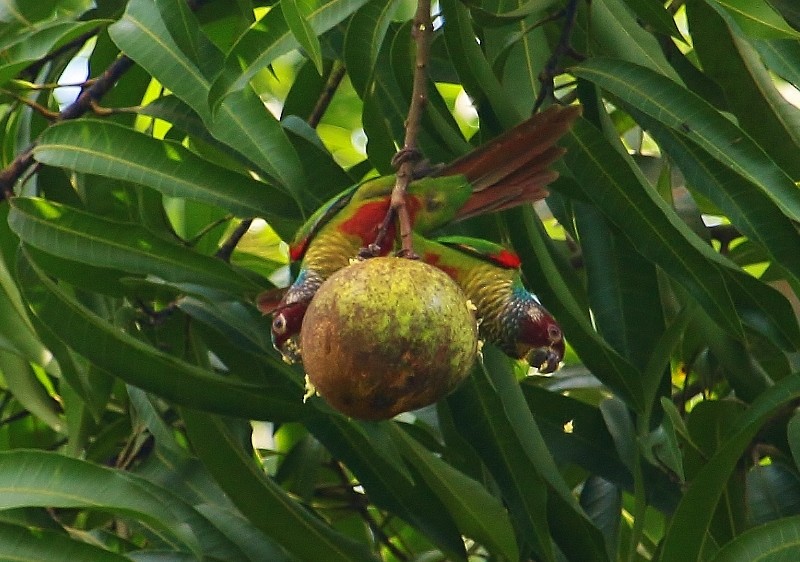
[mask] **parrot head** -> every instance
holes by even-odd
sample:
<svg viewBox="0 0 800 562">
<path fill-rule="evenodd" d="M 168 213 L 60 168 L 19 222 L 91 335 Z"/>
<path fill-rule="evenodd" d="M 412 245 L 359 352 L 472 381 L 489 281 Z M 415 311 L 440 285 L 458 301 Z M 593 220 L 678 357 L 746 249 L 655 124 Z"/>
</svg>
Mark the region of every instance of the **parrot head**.
<svg viewBox="0 0 800 562">
<path fill-rule="evenodd" d="M 280 353 L 284 361 L 290 364 L 300 360 L 300 348 L 298 339 L 308 303 L 298 302 L 280 308 L 274 311 L 271 328 L 271 337 L 273 345 Z"/>
<path fill-rule="evenodd" d="M 559 325 L 549 312 L 536 300 L 531 300 L 528 304 L 526 313 L 521 317 L 517 339 L 517 346 L 520 357 L 526 359 L 531 366 L 537 369 L 540 373 L 547 374 L 554 372 L 559 368 L 565 352 L 565 345 L 562 331 Z"/>
</svg>

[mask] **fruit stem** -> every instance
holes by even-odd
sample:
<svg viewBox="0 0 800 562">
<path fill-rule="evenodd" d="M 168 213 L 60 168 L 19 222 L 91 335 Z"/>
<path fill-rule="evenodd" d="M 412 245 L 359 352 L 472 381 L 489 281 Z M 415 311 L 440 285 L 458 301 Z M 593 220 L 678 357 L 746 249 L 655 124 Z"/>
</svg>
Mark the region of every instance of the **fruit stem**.
<svg viewBox="0 0 800 562">
<path fill-rule="evenodd" d="M 412 226 L 406 203 L 406 190 L 413 177 L 415 167 L 421 159 L 417 144 L 423 111 L 427 101 L 427 81 L 426 70 L 428 64 L 433 27 L 431 19 L 431 0 L 418 0 L 416 13 L 413 22 L 411 33 L 416 45 L 415 69 L 414 70 L 412 95 L 405 127 L 405 135 L 403 148 L 395 156 L 392 163 L 397 169 L 395 186 L 392 193 L 390 206 L 385 224 L 389 224 L 393 215 L 398 217 L 401 246 L 400 255 L 411 258 L 416 257 L 412 241 Z"/>
</svg>

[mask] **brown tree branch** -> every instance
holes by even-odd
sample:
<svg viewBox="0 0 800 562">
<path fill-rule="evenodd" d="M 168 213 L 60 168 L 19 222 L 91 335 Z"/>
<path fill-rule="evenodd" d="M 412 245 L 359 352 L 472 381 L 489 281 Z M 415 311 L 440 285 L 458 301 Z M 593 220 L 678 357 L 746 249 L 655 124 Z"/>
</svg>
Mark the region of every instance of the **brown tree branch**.
<svg viewBox="0 0 800 562">
<path fill-rule="evenodd" d="M 404 147 L 394 156 L 392 163 L 396 168 L 396 182 L 391 196 L 390 205 L 387 215 L 380 227 L 373 250 L 380 244 L 394 217 L 398 219 L 401 244 L 400 255 L 411 258 L 416 258 L 412 242 L 412 226 L 406 203 L 406 191 L 414 175 L 414 169 L 420 158 L 417 142 L 421 125 L 422 115 L 427 102 L 427 67 L 430 54 L 430 45 L 433 29 L 431 18 L 431 0 L 418 0 L 416 13 L 413 21 L 411 33 L 416 45 L 415 70 L 414 68 L 412 95 L 405 127 Z"/>
<path fill-rule="evenodd" d="M 121 54 L 98 78 L 89 80 L 84 83 L 84 88 L 76 100 L 57 115 L 55 121 L 74 119 L 80 117 L 90 111 L 96 111 L 100 100 L 135 63 L 127 55 Z M 35 142 L 19 154 L 7 167 L 0 171 L 0 201 L 13 195 L 13 187 L 19 179 L 34 162 L 33 154 L 36 144 Z M 99 30 L 92 30 L 68 43 L 42 58 L 46 62 L 82 44 Z M 192 11 L 196 11 L 204 2 L 204 0 L 187 0 L 187 4 Z M 37 62 L 25 69 L 23 73 L 38 72 Z"/>
<path fill-rule="evenodd" d="M 75 101 L 60 112 L 55 117 L 55 121 L 74 119 L 80 117 L 95 107 L 97 103 L 117 82 L 126 71 L 134 65 L 133 61 L 125 55 L 121 55 L 104 71 L 102 75 L 92 82 L 90 86 L 84 89 Z M 34 162 L 33 154 L 36 144 L 35 142 L 22 152 L 4 169 L 0 173 L 0 199 L 13 196 L 13 189 L 16 182 Z"/>
<path fill-rule="evenodd" d="M 337 60 L 334 64 L 324 88 L 312 111 L 307 120 L 307 122 L 312 128 L 316 129 L 329 106 L 334 96 L 346 73 L 346 69 L 344 65 Z"/>
<path fill-rule="evenodd" d="M 226 262 L 229 262 L 232 254 L 239 242 L 249 229 L 253 221 L 251 217 L 241 222 L 217 251 L 215 255 L 218 258 Z"/>
<path fill-rule="evenodd" d="M 555 84 L 554 79 L 560 73 L 559 64 L 560 59 L 566 55 L 578 60 L 583 60 L 584 56 L 576 52 L 571 45 L 571 38 L 577 17 L 577 7 L 580 0 L 568 0 L 566 6 L 554 17 L 564 17 L 564 22 L 559 40 L 547 61 L 539 77 L 541 88 L 534 103 L 532 114 L 536 112 L 547 99 L 554 99 Z"/>
</svg>

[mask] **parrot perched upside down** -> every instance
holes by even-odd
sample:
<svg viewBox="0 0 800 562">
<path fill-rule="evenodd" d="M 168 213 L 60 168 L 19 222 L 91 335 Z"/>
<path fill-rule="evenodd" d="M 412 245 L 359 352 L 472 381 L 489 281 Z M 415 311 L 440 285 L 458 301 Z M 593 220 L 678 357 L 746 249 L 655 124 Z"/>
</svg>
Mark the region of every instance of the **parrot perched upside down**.
<svg viewBox="0 0 800 562">
<path fill-rule="evenodd" d="M 479 328 L 481 337 L 497 346 L 508 356 L 525 360 L 542 373 L 550 373 L 558 369 L 564 354 L 565 346 L 560 326 L 539 301 L 537 297 L 526 289 L 522 282 L 519 269 L 521 262 L 517 255 L 501 245 L 479 239 L 456 236 L 438 238 L 434 242 L 415 233 L 413 240 L 415 250 L 423 261 L 440 269 L 451 277 L 460 287 L 468 299 L 475 305 L 477 317 L 481 320 Z"/>
<path fill-rule="evenodd" d="M 547 196 L 546 186 L 559 176 L 550 167 L 565 151 L 554 145 L 568 130 L 581 111 L 577 106 L 552 106 L 495 139 L 425 177 L 411 181 L 406 192 L 406 204 L 414 231 L 425 234 L 452 222 L 542 199 Z M 268 292 L 259 298 L 258 306 L 263 313 L 273 313 L 272 341 L 287 361 L 299 359 L 299 350 L 296 342 L 306 310 L 317 289 L 334 272 L 348 265 L 361 249 L 376 243 L 380 255 L 387 255 L 394 248 L 395 228 L 391 223 L 382 240 L 376 240 L 380 226 L 389 211 L 391 194 L 395 184 L 394 175 L 370 179 L 343 192 L 318 209 L 298 232 L 290 248 L 291 262 L 301 261 L 298 276 L 278 302 L 270 298 L 274 293 Z M 537 339 L 526 346 L 530 349 L 550 346 L 550 339 Z M 500 346 L 517 358 L 521 354 L 510 346 Z M 493 343 L 495 331 L 486 335 Z M 491 324 L 494 320 L 483 317 L 483 321 Z"/>
</svg>

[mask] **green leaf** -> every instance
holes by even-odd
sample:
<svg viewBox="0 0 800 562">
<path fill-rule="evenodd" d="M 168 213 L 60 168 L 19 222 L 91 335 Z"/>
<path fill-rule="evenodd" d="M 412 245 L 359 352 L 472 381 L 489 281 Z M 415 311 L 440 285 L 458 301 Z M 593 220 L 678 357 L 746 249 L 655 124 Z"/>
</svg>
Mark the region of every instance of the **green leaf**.
<svg viewBox="0 0 800 562">
<path fill-rule="evenodd" d="M 796 467 L 800 467 L 800 413 L 797 413 L 792 416 L 787 425 L 787 436 L 792 456 Z"/>
<path fill-rule="evenodd" d="M 157 0 L 158 9 L 167 29 L 178 48 L 196 65 L 200 68 L 204 66 L 218 67 L 222 61 L 222 53 L 218 50 L 209 48 L 210 41 L 201 33 L 200 28 L 188 4 L 179 0 Z"/>
<path fill-rule="evenodd" d="M 1 256 L 0 257 L 0 350 L 16 354 L 28 361 L 43 366 L 55 375 L 59 374 L 58 365 L 52 361 L 52 356 L 35 334 L 14 278 L 12 276 Z"/>
<path fill-rule="evenodd" d="M 777 520 L 744 532 L 722 548 L 709 562 L 742 562 L 746 561 L 777 562 L 793 560 L 800 556 L 800 515 Z"/>
<path fill-rule="evenodd" d="M 767 390 L 756 400 L 733 428 L 730 436 L 694 477 L 672 517 L 663 541 L 660 562 L 686 562 L 703 560 L 702 554 L 715 508 L 725 488 L 729 477 L 740 457 L 764 423 L 780 408 L 796 399 L 800 396 L 800 376 L 789 376 Z"/>
<path fill-rule="evenodd" d="M 702 148 L 690 139 L 667 129 L 651 118 L 637 115 L 643 126 L 647 127 L 662 149 L 667 151 L 681 169 L 691 190 L 699 193 L 714 203 L 744 235 L 763 246 L 774 261 L 786 269 L 796 282 L 800 282 L 800 255 L 796 250 L 800 245 L 800 235 L 792 222 L 781 211 L 771 198 L 749 181 L 736 174 L 713 158 Z"/>
<path fill-rule="evenodd" d="M 743 32 L 750 36 L 763 39 L 800 38 L 800 33 L 788 25 L 780 15 L 772 9 L 768 2 L 753 2 L 749 0 L 704 0 L 723 16 L 736 22 Z"/>
<path fill-rule="evenodd" d="M 748 470 L 746 476 L 746 496 L 748 521 L 751 526 L 761 525 L 770 521 L 800 514 L 800 479 L 796 470 L 774 457 L 767 465 L 756 464 Z"/>
<path fill-rule="evenodd" d="M 309 57 L 314 63 L 320 75 L 323 73 L 323 65 L 321 48 L 319 39 L 312 28 L 309 22 L 309 18 L 313 13 L 315 7 L 313 2 L 309 0 L 281 0 L 280 4 L 280 8 L 286 22 L 295 39 L 306 52 Z"/>
<path fill-rule="evenodd" d="M 100 267 L 112 268 L 144 275 L 151 275 L 173 283 L 198 284 L 236 293 L 257 291 L 258 287 L 248 279 L 239 274 L 221 260 L 195 253 L 189 249 L 154 235 L 136 224 L 116 222 L 72 208 L 37 198 L 15 198 L 9 217 L 9 223 L 13 231 L 25 242 L 44 251 L 55 253 L 62 257 Z"/>
<path fill-rule="evenodd" d="M 64 422 L 61 416 L 61 407 L 47 391 L 28 362 L 18 356 L 7 351 L 0 351 L 0 376 L 5 379 L 7 388 L 24 408 L 43 421 L 56 431 L 64 432 Z"/>
<path fill-rule="evenodd" d="M 452 467 L 424 447 L 397 426 L 392 426 L 394 438 L 403 452 L 409 465 L 418 471 L 431 489 L 448 509 L 462 534 L 468 536 L 509 560 L 519 559 L 519 552 L 507 511 L 497 498 L 491 495 L 478 483 Z"/>
<path fill-rule="evenodd" d="M 535 283 L 536 291 L 559 320 L 570 343 L 576 350 L 586 366 L 635 410 L 640 411 L 645 408 L 639 372 L 598 334 L 586 312 L 575 297 L 579 289 L 576 281 L 572 286 L 565 276 L 571 274 L 569 270 L 562 274 L 556 264 L 546 243 L 547 238 L 539 220 L 531 209 L 504 212 L 509 226 L 509 233 L 515 249 L 523 256 L 536 256 L 536 259 L 523 260 L 522 269 L 528 279 Z"/>
<path fill-rule="evenodd" d="M 285 193 L 273 187 L 204 160 L 178 143 L 159 140 L 111 122 L 81 120 L 63 122 L 47 129 L 35 147 L 34 154 L 37 161 L 78 171 L 146 185 L 172 197 L 182 197 L 216 205 L 244 217 L 261 216 L 277 230 L 288 234 L 298 226 L 290 217 L 301 218 L 296 205 Z"/>
<path fill-rule="evenodd" d="M 527 544 L 520 545 L 522 552 L 533 547 L 543 559 L 550 559 L 552 555 L 550 540 L 551 536 L 568 558 L 576 560 L 606 560 L 607 556 L 602 537 L 581 510 L 559 473 L 523 397 L 505 356 L 491 346 L 484 346 L 484 363 L 475 367 L 471 376 L 446 400 L 459 432 L 472 444 L 496 481 L 507 504 L 518 536 L 525 536 Z"/>
<path fill-rule="evenodd" d="M 190 410 L 183 410 L 182 414 L 193 447 L 225 492 L 237 506 L 257 527 L 299 559 L 319 559 L 344 562 L 366 560 L 375 560 L 367 548 L 337 533 L 296 502 L 264 473 L 263 468 L 256 465 L 252 456 L 246 454 L 225 422 L 220 418 Z"/>
<path fill-rule="evenodd" d="M 643 28 L 623 0 L 593 0 L 590 5 L 588 36 L 592 46 L 592 52 L 602 56 L 615 58 L 646 67 L 653 72 L 680 82 L 678 75 L 666 59 L 657 38 Z"/>
<path fill-rule="evenodd" d="M 800 30 L 800 7 L 792 0 L 768 0 L 769 4 L 796 30 Z"/>
<path fill-rule="evenodd" d="M 800 111 L 786 100 L 777 89 L 773 77 L 765 67 L 754 45 L 737 35 L 735 27 L 728 24 L 701 0 L 687 6 L 687 17 L 693 38 L 694 50 L 704 68 L 705 74 L 722 87 L 727 104 L 726 109 L 735 115 L 739 126 L 751 136 L 791 178 L 800 178 L 800 163 L 796 157 L 800 144 Z"/>
<path fill-rule="evenodd" d="M 387 2 L 383 0 L 372 0 L 358 10 L 350 19 L 345 36 L 344 53 L 344 58 L 347 63 L 348 73 L 359 96 L 363 99 L 372 80 L 373 73 L 390 24 L 399 4 L 399 0 L 394 0 Z"/>
<path fill-rule="evenodd" d="M 800 192 L 789 177 L 774 162 L 748 135 L 707 103 L 678 84 L 648 69 L 624 61 L 596 58 L 585 62 L 574 69 L 575 75 L 593 82 L 619 99 L 700 145 L 713 157 L 767 193 L 788 217 L 796 221 L 800 220 Z"/>
<path fill-rule="evenodd" d="M 461 557 L 464 550 L 463 541 L 447 510 L 429 488 L 418 484 L 405 464 L 392 438 L 389 426 L 391 422 L 377 423 L 348 420 L 337 414 L 324 415 L 320 414 L 306 420 L 306 426 L 319 441 L 323 443 L 333 456 L 342 460 L 364 487 L 372 502 L 380 508 L 389 510 L 421 531 L 426 538 L 445 552 L 455 557 Z"/>
<path fill-rule="evenodd" d="M 522 380 L 521 388 L 530 409 L 533 414 L 552 455 L 559 465 L 573 464 L 614 484 L 619 488 L 633 491 L 633 476 L 619 457 L 615 443 L 598 408 L 578 399 L 538 387 L 531 377 Z M 664 472 L 649 465 L 643 465 L 649 500 L 653 506 L 664 512 L 672 512 L 680 496 L 680 491 Z M 570 426 L 570 431 L 565 431 L 565 426 Z"/>
<path fill-rule="evenodd" d="M 519 21 L 529 16 L 545 11 L 555 4 L 557 0 L 528 0 L 515 7 L 507 10 L 489 9 L 482 6 L 481 2 L 473 1 L 463 2 L 469 6 L 469 10 L 476 22 L 483 26 L 500 26 Z"/>
<path fill-rule="evenodd" d="M 652 353 L 652 348 L 664 329 L 664 318 L 662 313 L 656 268 L 639 254 L 622 234 L 612 227 L 596 207 L 575 202 L 575 222 L 585 263 L 589 300 L 597 330 L 607 342 L 638 369 L 643 369 Z"/>
<path fill-rule="evenodd" d="M 797 63 L 800 58 L 800 42 L 789 40 L 758 40 L 753 42 L 765 64 L 774 72 L 797 88 L 800 84 L 800 67 Z"/>
<path fill-rule="evenodd" d="M 32 506 L 56 508 L 69 508 L 73 507 L 99 509 L 123 515 L 129 515 L 160 533 L 168 533 L 164 538 L 181 550 L 188 548 L 197 554 L 202 550 L 198 540 L 202 538 L 193 533 L 191 525 L 198 516 L 190 507 L 182 504 L 165 489 L 159 489 L 146 481 L 133 475 L 105 468 L 92 463 L 44 451 L 15 450 L 0 452 L 0 508 L 5 509 Z"/>
<path fill-rule="evenodd" d="M 104 370 L 128 383 L 158 395 L 173 402 L 226 415 L 275 420 L 296 419 L 301 416 L 303 406 L 299 396 L 290 398 L 273 387 L 245 384 L 202 369 L 156 349 L 100 318 L 74 300 L 40 271 L 32 270 L 23 262 L 20 266 L 27 282 L 23 284 L 25 297 L 43 327 L 49 330 L 49 336 L 60 340 Z"/>
<path fill-rule="evenodd" d="M 677 26 L 673 17 L 663 4 L 646 0 L 626 0 L 627 5 L 631 8 L 638 18 L 653 28 L 655 32 L 669 36 L 679 40 L 684 40 Z"/>
<path fill-rule="evenodd" d="M 32 562 L 47 560 L 90 560 L 94 562 L 129 562 L 130 558 L 109 551 L 85 542 L 80 542 L 64 534 L 14 525 L 2 522 L 0 526 L 0 559 L 9 561 Z"/>
<path fill-rule="evenodd" d="M 693 233 L 653 190 L 643 186 L 631 169 L 631 164 L 604 139 L 599 131 L 583 120 L 579 120 L 563 141 L 569 149 L 564 160 L 588 196 L 628 238 L 636 250 L 661 267 L 684 286 L 716 322 L 735 338 L 743 339 L 742 321 L 787 349 L 793 349 L 800 345 L 800 330 L 787 302 L 776 291 L 741 271 L 714 251 Z"/>
<path fill-rule="evenodd" d="M 272 9 L 241 36 L 227 55 L 226 62 L 226 69 L 216 80 L 209 95 L 209 104 L 215 108 L 224 98 L 235 91 L 242 90 L 257 73 L 271 64 L 277 57 L 290 51 L 298 46 L 281 11 Z M 367 0 L 330 0 L 320 5 L 316 5 L 313 11 L 308 14 L 307 23 L 313 34 L 319 36 L 343 21 L 367 2 Z"/>
<path fill-rule="evenodd" d="M 0 63 L 0 85 L 3 85 L 32 63 L 41 59 L 53 50 L 78 37 L 107 23 L 103 21 L 90 21 L 86 22 L 57 22 L 47 23 L 32 28 L 28 31 L 17 34 L 11 33 L 0 37 L 0 49 L 3 53 L 3 57 Z"/>
<path fill-rule="evenodd" d="M 584 483 L 580 495 L 580 504 L 586 511 L 589 517 L 601 531 L 605 540 L 608 553 L 614 553 L 617 547 L 622 507 L 622 495 L 619 489 L 611 483 L 595 475 L 590 475 Z"/>
<path fill-rule="evenodd" d="M 476 39 L 468 8 L 455 0 L 442 0 L 440 3 L 442 14 L 447 24 L 443 26 L 444 38 L 453 63 L 466 90 L 481 114 L 482 126 L 486 126 L 487 130 L 497 130 L 508 129 L 520 122 L 522 115 L 518 113 L 507 92 L 496 78 L 485 55 Z"/>
<path fill-rule="evenodd" d="M 219 106 L 213 117 L 208 105 L 209 82 L 199 68 L 183 54 L 172 40 L 158 12 L 145 0 L 130 0 L 122 18 L 109 28 L 111 37 L 120 48 L 176 96 L 185 102 L 199 115 L 214 137 L 236 150 L 281 185 L 299 201 L 306 188 L 300 159 L 283 132 L 280 125 L 250 88 L 240 88 L 239 94 Z"/>
</svg>

